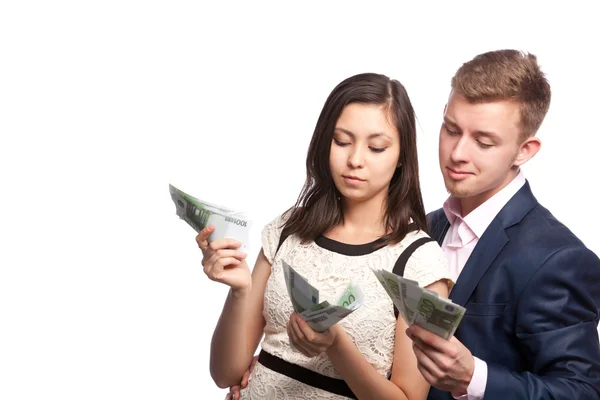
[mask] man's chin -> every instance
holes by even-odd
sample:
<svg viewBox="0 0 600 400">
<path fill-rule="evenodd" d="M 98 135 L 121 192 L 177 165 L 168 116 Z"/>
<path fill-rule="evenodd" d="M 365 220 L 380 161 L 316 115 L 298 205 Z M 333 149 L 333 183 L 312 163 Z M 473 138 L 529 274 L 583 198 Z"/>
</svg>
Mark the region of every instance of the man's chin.
<svg viewBox="0 0 600 400">
<path fill-rule="evenodd" d="M 460 185 L 458 185 L 451 183 L 446 182 L 446 189 L 449 194 L 454 197 L 459 198 L 463 198 L 468 197 L 472 195 L 472 191 L 467 188 L 460 187 Z"/>
</svg>

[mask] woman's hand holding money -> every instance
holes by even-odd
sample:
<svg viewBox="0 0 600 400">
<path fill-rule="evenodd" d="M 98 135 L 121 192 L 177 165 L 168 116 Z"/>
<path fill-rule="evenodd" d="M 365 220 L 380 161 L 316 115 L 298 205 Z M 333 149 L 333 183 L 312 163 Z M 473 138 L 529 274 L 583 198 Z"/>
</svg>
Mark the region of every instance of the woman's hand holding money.
<svg viewBox="0 0 600 400">
<path fill-rule="evenodd" d="M 337 324 L 332 326 L 324 332 L 320 333 L 315 331 L 305 322 L 301 316 L 294 312 L 291 315 L 287 325 L 287 330 L 290 341 L 295 348 L 307 357 L 311 358 L 319 355 L 327 350 L 334 345 L 339 335 L 343 333 L 343 329 Z"/>
<path fill-rule="evenodd" d="M 211 280 L 225 284 L 231 287 L 233 291 L 248 291 L 251 286 L 251 272 L 245 260 L 248 254 L 237 250 L 242 244 L 238 241 L 226 238 L 215 240 L 209 244 L 207 239 L 215 228 L 212 224 L 201 230 L 196 237 L 196 241 L 203 254 L 203 258 L 202 263 L 205 273 Z"/>
</svg>

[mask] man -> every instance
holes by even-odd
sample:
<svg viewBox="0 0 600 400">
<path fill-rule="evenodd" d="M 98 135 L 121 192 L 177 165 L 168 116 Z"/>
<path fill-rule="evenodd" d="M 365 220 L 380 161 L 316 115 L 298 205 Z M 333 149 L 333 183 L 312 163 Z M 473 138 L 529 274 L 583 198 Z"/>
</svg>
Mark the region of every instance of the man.
<svg viewBox="0 0 600 400">
<path fill-rule="evenodd" d="M 456 303 L 466 307 L 466 312 L 453 338 L 448 341 L 417 326 L 411 326 L 407 330 L 422 373 L 431 385 L 429 399 L 600 399 L 600 345 L 597 328 L 600 304 L 600 260 L 581 241 L 537 202 L 519 168 L 538 152 L 541 142 L 535 135 L 547 112 L 550 102 L 550 87 L 539 67 L 535 56 L 512 50 L 502 50 L 479 55 L 459 68 L 453 78 L 439 138 L 439 163 L 450 196 L 442 208 L 428 215 L 431 236 L 442 246 L 457 279 L 449 297 Z"/>
<path fill-rule="evenodd" d="M 457 279 L 449 298 L 466 308 L 466 312 L 453 338 L 446 340 L 417 326 L 410 326 L 406 333 L 412 340 L 420 371 L 432 386 L 428 399 L 600 399 L 600 344 L 597 328 L 600 304 L 600 259 L 537 202 L 520 168 L 540 150 L 541 141 L 535 136 L 548 110 L 551 96 L 550 87 L 534 56 L 510 49 L 480 54 L 462 66 L 453 77 L 439 140 L 440 167 L 450 196 L 442 208 L 428 215 L 431 236 L 442 246 Z M 237 398 L 238 387 L 233 387 L 231 398 Z"/>
</svg>

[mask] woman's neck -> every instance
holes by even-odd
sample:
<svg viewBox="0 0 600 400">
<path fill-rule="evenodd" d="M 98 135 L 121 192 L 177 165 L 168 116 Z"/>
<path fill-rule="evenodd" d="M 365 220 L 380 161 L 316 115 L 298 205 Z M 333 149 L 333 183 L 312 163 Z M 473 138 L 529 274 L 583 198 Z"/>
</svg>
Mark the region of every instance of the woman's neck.
<svg viewBox="0 0 600 400">
<path fill-rule="evenodd" d="M 343 218 L 343 222 L 324 235 L 330 238 L 348 244 L 362 244 L 370 242 L 383 236 L 387 233 L 386 231 L 384 218 L 385 214 L 385 200 L 374 198 L 367 201 L 361 202 L 356 202 L 346 199 L 342 199 Z"/>
</svg>

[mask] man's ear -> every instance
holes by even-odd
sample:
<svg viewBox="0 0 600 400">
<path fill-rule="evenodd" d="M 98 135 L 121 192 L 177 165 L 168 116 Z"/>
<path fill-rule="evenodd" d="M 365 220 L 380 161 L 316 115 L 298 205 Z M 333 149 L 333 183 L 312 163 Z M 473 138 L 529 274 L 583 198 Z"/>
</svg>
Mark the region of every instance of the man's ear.
<svg viewBox="0 0 600 400">
<path fill-rule="evenodd" d="M 540 150 L 541 146 L 541 140 L 535 136 L 531 136 L 524 141 L 520 146 L 519 151 L 513 163 L 513 167 L 514 166 L 520 167 L 532 158 Z"/>
</svg>

